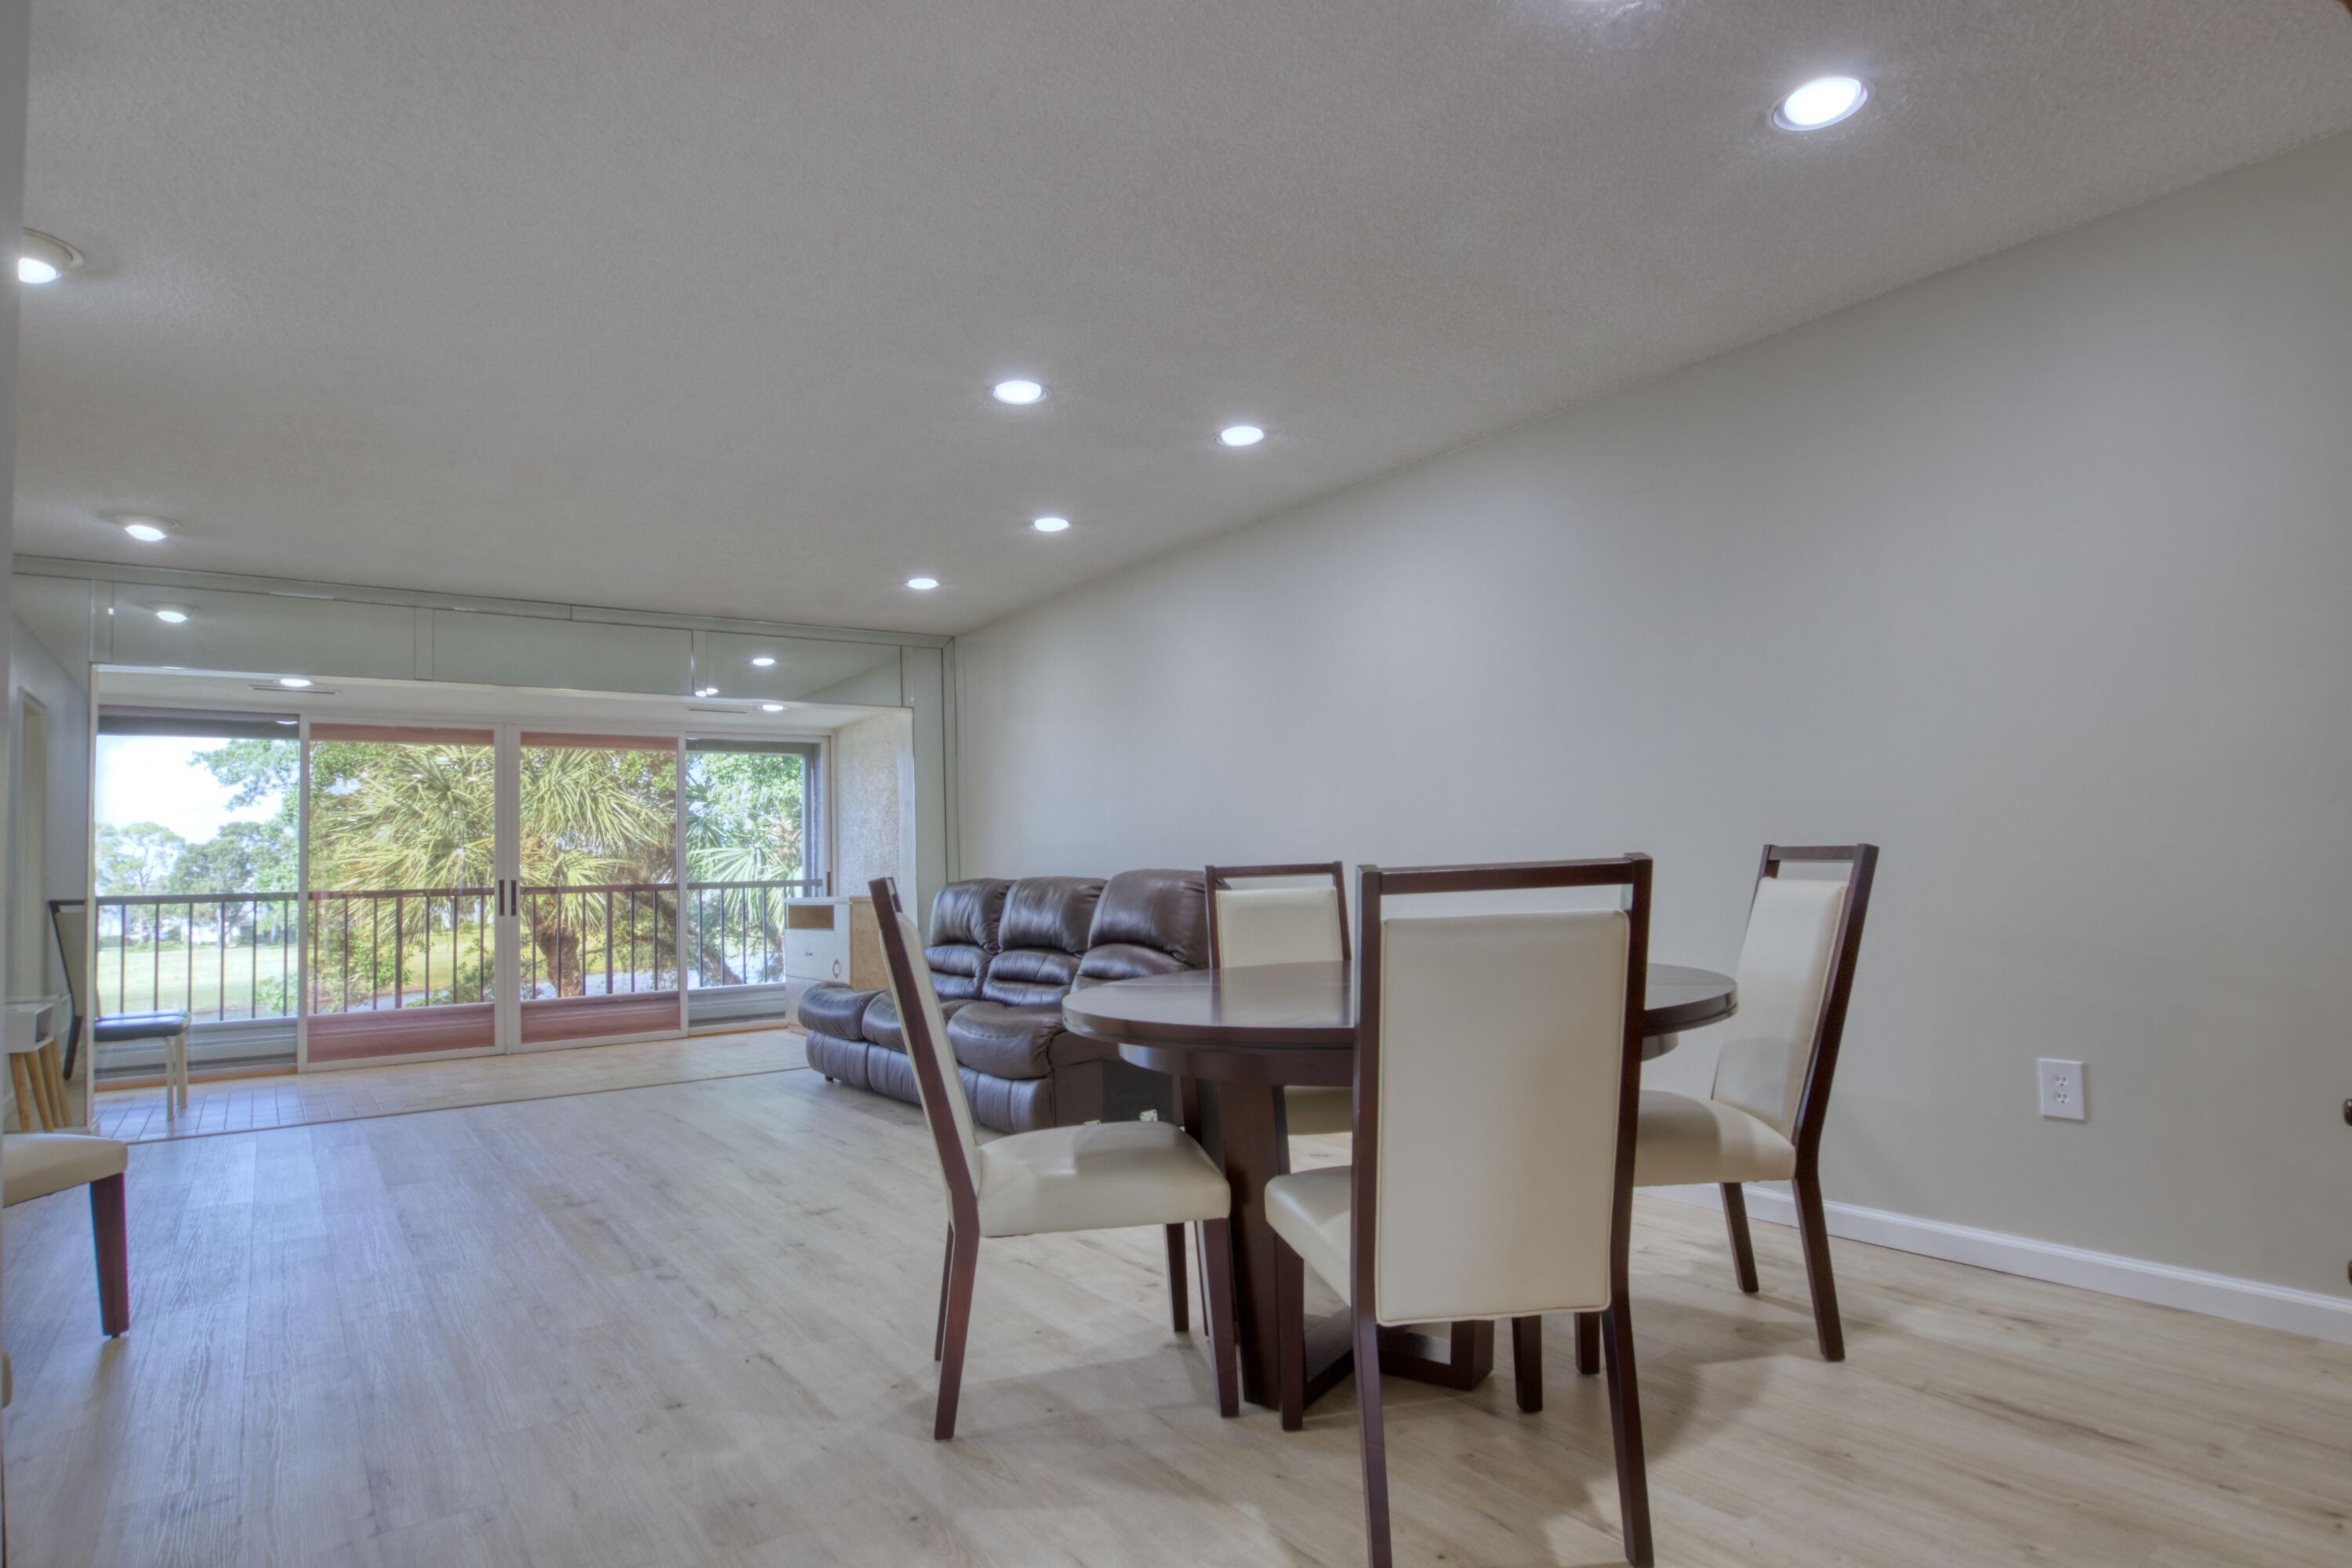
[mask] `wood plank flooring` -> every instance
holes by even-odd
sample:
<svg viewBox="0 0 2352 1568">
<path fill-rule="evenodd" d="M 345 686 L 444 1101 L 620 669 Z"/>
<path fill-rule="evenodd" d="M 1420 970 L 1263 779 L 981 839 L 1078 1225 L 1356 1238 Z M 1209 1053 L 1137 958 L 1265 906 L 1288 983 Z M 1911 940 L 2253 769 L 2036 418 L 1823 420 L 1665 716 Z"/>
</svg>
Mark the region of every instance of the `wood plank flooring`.
<svg viewBox="0 0 2352 1568">
<path fill-rule="evenodd" d="M 97 1131 L 132 1142 L 366 1118 L 676 1083 L 805 1067 L 805 1034 L 782 1026 L 682 1038 L 326 1071 L 194 1081 L 188 1110 L 171 1116 L 162 1085 L 100 1090 L 96 1098 Z"/>
<path fill-rule="evenodd" d="M 112 1344 L 99 1337 L 86 1205 L 77 1191 L 6 1211 L 9 1518 L 18 1567 L 182 1564 L 341 1568 L 806 1568 L 810 1565 L 1340 1565 L 1362 1561 L 1353 1398 L 1343 1388 L 1287 1436 L 1271 1411 L 1219 1421 L 1205 1358 L 1168 1327 L 1160 1237 L 1148 1231 L 986 1244 L 959 1435 L 949 1446 L 929 1438 L 942 1190 L 916 1113 L 803 1071 L 142 1145 L 130 1166 L 134 1328 Z M 1817 1360 L 1791 1231 L 1757 1226 L 1762 1297 L 1736 1292 L 1717 1215 L 1643 1199 L 1634 1309 L 1661 1564 L 2329 1564 L 2352 1562 L 2352 1350 L 1839 1242 L 1851 1361 Z M 1603 1565 L 1622 1561 L 1601 1383 L 1575 1375 L 1565 1321 L 1549 1326 L 1545 1413 L 1517 1415 L 1507 1370 L 1466 1395 L 1392 1381 L 1385 1388 L 1400 1563 Z"/>
</svg>

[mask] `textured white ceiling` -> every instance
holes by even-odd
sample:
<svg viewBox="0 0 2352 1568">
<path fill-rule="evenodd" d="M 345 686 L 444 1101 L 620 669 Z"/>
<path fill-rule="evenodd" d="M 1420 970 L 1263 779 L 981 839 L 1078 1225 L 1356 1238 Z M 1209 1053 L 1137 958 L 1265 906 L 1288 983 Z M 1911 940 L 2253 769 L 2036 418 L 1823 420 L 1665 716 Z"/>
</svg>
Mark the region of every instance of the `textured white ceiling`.
<svg viewBox="0 0 2352 1568">
<path fill-rule="evenodd" d="M 940 632 L 965 630 L 1108 570 L 2352 123 L 2352 23 L 2336 0 L 861 0 L 857 4 L 612 0 L 42 0 L 35 15 L 27 218 L 89 254 L 80 274 L 25 297 L 19 549 L 411 587 Z M 1867 77 L 1873 101 L 1847 125 L 1801 138 L 1768 130 L 1769 107 L 1796 81 L 1832 69 Z M 106 509 L 157 510 L 187 521 L 170 546 L 146 551 L 96 521 Z M 1026 413 L 991 405 L 984 385 L 1012 373 L 1039 375 L 1055 397 Z M 1213 447 L 1216 426 L 1244 418 L 1275 433 L 1246 454 Z M 1047 510 L 1078 524 L 1056 539 L 1024 527 Z M 918 571 L 946 584 L 928 597 L 898 586 Z"/>
</svg>

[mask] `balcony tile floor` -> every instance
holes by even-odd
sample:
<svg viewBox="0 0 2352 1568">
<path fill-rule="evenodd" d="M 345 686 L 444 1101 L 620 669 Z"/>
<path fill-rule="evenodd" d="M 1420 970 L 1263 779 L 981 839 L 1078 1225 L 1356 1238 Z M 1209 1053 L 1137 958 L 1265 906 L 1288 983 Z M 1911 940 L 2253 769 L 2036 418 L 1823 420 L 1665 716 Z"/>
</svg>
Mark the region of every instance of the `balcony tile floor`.
<svg viewBox="0 0 2352 1568">
<path fill-rule="evenodd" d="M 161 1084 L 100 1091 L 96 1098 L 97 1131 L 138 1143 L 761 1074 L 805 1067 L 804 1036 L 794 1028 L 771 1027 L 686 1038 L 293 1074 L 194 1081 L 187 1111 L 170 1115 Z"/>
</svg>

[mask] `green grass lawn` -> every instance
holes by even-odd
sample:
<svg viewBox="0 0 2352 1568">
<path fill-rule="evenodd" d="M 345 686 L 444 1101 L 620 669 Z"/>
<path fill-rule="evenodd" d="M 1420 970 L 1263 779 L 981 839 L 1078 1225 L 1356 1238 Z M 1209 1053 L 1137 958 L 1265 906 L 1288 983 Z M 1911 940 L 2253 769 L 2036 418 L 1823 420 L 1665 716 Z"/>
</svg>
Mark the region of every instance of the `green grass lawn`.
<svg viewBox="0 0 2352 1568">
<path fill-rule="evenodd" d="M 194 1020 L 289 1016 L 299 983 L 299 953 L 293 945 L 266 942 L 257 949 L 236 942 L 226 952 L 212 944 L 133 942 L 124 948 L 110 942 L 99 953 L 99 999 L 102 1014 L 185 1009 Z M 469 929 L 453 935 L 446 931 L 434 933 L 429 970 L 436 1001 L 446 1002 L 455 955 L 463 953 L 465 987 L 457 1001 L 474 1002 L 473 965 L 476 958 L 476 933 Z M 419 1002 L 427 969 L 425 949 L 420 942 L 405 956 L 402 986 L 411 1005 Z M 321 1010 L 341 1010 L 343 992 L 330 952 L 327 971 L 320 976 Z M 354 973 L 350 989 L 351 1003 L 358 1005 L 367 994 L 366 982 Z M 394 992 L 387 974 L 383 1000 L 389 1005 Z"/>
</svg>

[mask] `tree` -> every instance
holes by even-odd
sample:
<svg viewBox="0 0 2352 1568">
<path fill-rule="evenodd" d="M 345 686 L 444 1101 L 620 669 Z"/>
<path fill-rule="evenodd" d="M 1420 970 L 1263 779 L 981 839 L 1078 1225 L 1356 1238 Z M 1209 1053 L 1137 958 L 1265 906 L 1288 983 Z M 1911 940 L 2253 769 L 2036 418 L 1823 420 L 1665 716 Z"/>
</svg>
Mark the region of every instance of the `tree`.
<svg viewBox="0 0 2352 1568">
<path fill-rule="evenodd" d="M 142 822 L 121 826 L 102 824 L 97 830 L 97 868 L 100 895 L 143 894 L 162 890 L 169 881 L 188 844 L 178 833 L 153 822 Z"/>
<path fill-rule="evenodd" d="M 232 821 L 225 823 L 213 839 L 185 848 L 169 876 L 169 890 L 192 893 L 295 892 L 299 866 L 290 839 L 274 822 Z"/>
</svg>

